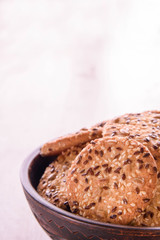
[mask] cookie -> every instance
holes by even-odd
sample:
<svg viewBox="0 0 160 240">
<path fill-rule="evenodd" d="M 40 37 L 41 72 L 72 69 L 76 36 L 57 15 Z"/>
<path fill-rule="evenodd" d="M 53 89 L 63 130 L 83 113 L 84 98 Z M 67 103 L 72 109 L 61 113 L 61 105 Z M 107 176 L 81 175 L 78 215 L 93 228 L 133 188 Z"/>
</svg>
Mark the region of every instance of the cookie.
<svg viewBox="0 0 160 240">
<path fill-rule="evenodd" d="M 154 197 L 151 202 L 138 218 L 132 223 L 137 226 L 160 226 L 160 131 L 156 127 L 136 125 L 128 125 L 114 124 L 112 125 L 106 125 L 104 129 L 103 134 L 105 136 L 119 136 L 131 138 L 136 140 L 140 142 L 146 146 L 150 151 L 156 161 L 157 165 L 157 178 L 158 180 L 157 185 L 157 189 Z"/>
<path fill-rule="evenodd" d="M 150 204 L 148 205 L 144 211 L 142 211 L 142 214 L 136 217 L 135 218 L 132 222 L 133 227 L 134 226 L 138 226 L 155 227 L 160 226 L 160 183 L 157 184 L 157 189 L 155 195 L 155 196 L 152 200 Z"/>
<path fill-rule="evenodd" d="M 159 171 L 160 171 L 160 130 L 155 127 L 149 126 L 135 125 L 119 124 L 115 124 L 109 125 L 110 124 L 106 125 L 105 126 L 103 130 L 103 136 L 111 136 L 127 137 L 131 139 L 134 139 L 140 142 L 144 145 L 148 147 L 154 158 L 156 160 Z"/>
<path fill-rule="evenodd" d="M 106 120 L 107 121 L 103 121 L 98 123 L 93 126 L 94 127 L 102 127 L 102 129 L 105 125 L 105 123 L 106 125 L 108 121 Z"/>
<path fill-rule="evenodd" d="M 101 221 L 122 224 L 128 224 L 145 209 L 155 195 L 155 190 L 157 182 L 157 168 L 156 163 L 148 148 L 135 140 L 119 137 L 105 137 L 93 141 L 82 150 L 73 162 L 68 172 L 67 183 L 68 200 L 72 212 L 80 214 L 81 216 Z"/>
<path fill-rule="evenodd" d="M 133 113 L 125 114 L 121 116 L 115 118 L 107 122 L 110 124 L 118 123 L 119 124 L 139 125 L 143 126 L 146 126 L 157 127 L 155 128 L 160 129 L 160 111 L 156 111 L 157 110 L 153 111 L 147 111 L 140 113 Z"/>
<path fill-rule="evenodd" d="M 88 129 L 84 128 L 82 129 L 78 132 L 73 134 L 69 134 L 47 143 L 43 145 L 40 151 L 40 154 L 43 156 L 50 156 L 59 154 L 63 151 L 73 146 L 74 146 L 85 143 L 91 140 L 102 137 L 102 128 L 100 127 L 95 127 Z"/>
<path fill-rule="evenodd" d="M 63 152 L 57 157 L 57 159 L 52 162 L 46 169 L 43 175 L 40 180 L 39 184 L 37 188 L 38 193 L 45 199 L 51 203 L 61 208 L 68 210 L 68 198 L 66 192 L 66 175 L 70 167 L 72 162 L 78 154 L 86 145 L 85 143 L 84 145 L 78 146 L 73 146 L 65 151 L 61 151 Z"/>
</svg>

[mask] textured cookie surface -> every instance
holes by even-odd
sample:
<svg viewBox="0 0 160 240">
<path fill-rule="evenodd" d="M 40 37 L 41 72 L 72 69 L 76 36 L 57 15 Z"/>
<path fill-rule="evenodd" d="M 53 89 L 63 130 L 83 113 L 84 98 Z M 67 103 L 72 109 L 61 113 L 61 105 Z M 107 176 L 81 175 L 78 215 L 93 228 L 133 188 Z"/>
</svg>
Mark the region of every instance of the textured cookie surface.
<svg viewBox="0 0 160 240">
<path fill-rule="evenodd" d="M 133 220 L 132 225 L 137 226 L 146 226 L 151 227 L 160 226 L 160 184 L 158 183 L 157 189 L 155 195 L 155 196 L 151 202 L 142 213 L 142 214 L 137 217 Z"/>
<path fill-rule="evenodd" d="M 103 136 L 114 136 L 127 137 L 131 139 L 134 139 L 140 142 L 144 145 L 148 147 L 154 158 L 156 160 L 158 169 L 160 170 L 160 130 L 155 127 L 138 125 L 117 124 L 108 125 L 110 124 L 106 125 L 105 126 L 103 130 Z"/>
<path fill-rule="evenodd" d="M 106 125 L 104 129 L 103 135 L 106 136 L 122 136 L 122 137 L 126 136 L 129 138 L 135 139 L 140 142 L 147 146 L 156 161 L 157 165 L 157 189 L 155 195 L 155 196 L 147 207 L 138 218 L 134 221 L 134 225 L 149 226 L 160 226 L 160 131 L 156 127 L 136 125 L 128 125 L 114 124 L 112 125 Z"/>
<path fill-rule="evenodd" d="M 70 166 L 72 162 L 78 154 L 86 144 L 84 144 L 80 146 L 74 146 L 67 150 L 62 152 L 57 158 L 57 159 L 52 162 L 46 169 L 43 175 L 40 180 L 39 184 L 37 188 L 38 193 L 44 198 L 51 203 L 59 207 L 64 209 L 68 209 L 68 198 L 66 192 L 66 175 Z"/>
<path fill-rule="evenodd" d="M 145 111 L 147 112 L 137 113 L 133 113 L 125 114 L 115 118 L 112 120 L 108 121 L 108 123 L 112 124 L 116 123 L 121 124 L 126 124 L 135 125 L 148 126 L 157 127 L 155 128 L 160 129 L 160 111 Z"/>
<path fill-rule="evenodd" d="M 102 128 L 101 126 L 99 127 L 95 127 L 88 129 L 84 128 L 82 129 L 78 132 L 73 134 L 69 134 L 47 143 L 42 146 L 41 151 L 41 155 L 44 156 L 50 156 L 59 154 L 63 151 L 73 146 L 74 146 L 85 143 L 91 140 L 102 137 Z"/>
<path fill-rule="evenodd" d="M 83 149 L 73 162 L 71 167 L 68 172 L 67 181 L 67 189 L 69 202 L 72 212 L 77 213 L 85 217 L 107 222 L 123 224 L 128 224 L 138 215 L 144 210 L 154 196 L 157 180 L 157 169 L 155 161 L 147 148 L 137 141 L 130 139 L 118 137 L 105 137 L 94 141 Z"/>
</svg>

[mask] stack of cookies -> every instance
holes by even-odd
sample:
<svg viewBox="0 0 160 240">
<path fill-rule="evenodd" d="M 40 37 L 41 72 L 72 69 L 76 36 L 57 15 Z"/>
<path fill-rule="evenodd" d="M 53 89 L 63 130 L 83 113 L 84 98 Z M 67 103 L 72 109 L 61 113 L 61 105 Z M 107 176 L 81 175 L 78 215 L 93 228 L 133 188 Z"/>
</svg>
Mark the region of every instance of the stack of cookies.
<svg viewBox="0 0 160 240">
<path fill-rule="evenodd" d="M 67 210 L 84 217 L 105 222 L 118 224 L 138 226 L 160 226 L 160 112 L 156 111 L 148 111 L 143 113 L 131 114 L 126 114 L 114 119 L 102 122 L 89 129 L 83 128 L 79 132 L 62 137 L 43 145 L 41 149 L 41 155 L 45 157 L 48 156 L 57 156 L 55 160 L 48 166 L 40 180 L 37 190 L 41 196 L 51 203 L 63 209 Z"/>
</svg>

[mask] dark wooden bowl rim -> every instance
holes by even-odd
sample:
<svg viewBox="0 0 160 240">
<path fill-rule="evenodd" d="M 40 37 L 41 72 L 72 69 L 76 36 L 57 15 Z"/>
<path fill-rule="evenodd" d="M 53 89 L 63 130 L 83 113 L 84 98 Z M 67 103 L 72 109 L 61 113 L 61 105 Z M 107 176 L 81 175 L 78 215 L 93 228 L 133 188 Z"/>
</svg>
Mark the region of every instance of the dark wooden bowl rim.
<svg viewBox="0 0 160 240">
<path fill-rule="evenodd" d="M 20 172 L 20 177 L 21 183 L 24 188 L 31 197 L 44 206 L 52 211 L 65 216 L 70 219 L 82 222 L 104 227 L 104 226 L 113 228 L 133 230 L 134 229 L 138 231 L 139 230 L 144 230 L 149 231 L 160 230 L 160 227 L 140 227 L 128 226 L 113 224 L 101 222 L 94 220 L 88 219 L 74 214 L 66 211 L 55 206 L 50 203 L 41 197 L 33 187 L 29 178 L 29 169 L 31 164 L 35 157 L 39 155 L 40 151 L 40 148 L 38 148 L 30 154 L 24 161 L 21 167 Z"/>
</svg>

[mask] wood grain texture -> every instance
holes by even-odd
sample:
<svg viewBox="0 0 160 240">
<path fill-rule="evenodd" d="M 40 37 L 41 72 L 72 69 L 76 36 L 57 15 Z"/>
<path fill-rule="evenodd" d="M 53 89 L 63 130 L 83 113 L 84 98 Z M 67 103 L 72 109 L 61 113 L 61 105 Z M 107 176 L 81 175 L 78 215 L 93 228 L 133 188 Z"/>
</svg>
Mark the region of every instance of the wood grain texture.
<svg viewBox="0 0 160 240">
<path fill-rule="evenodd" d="M 83 127 L 92 125 L 102 120 L 127 112 L 137 112 L 149 109 L 160 109 L 160 2 L 156 0 L 149 1 L 137 0 L 83 0 L 79 1 L 69 0 L 50 1 L 46 0 L 28 0 L 24 1 L 14 0 L 0 0 L 0 147 L 0 154 L 1 158 L 0 165 L 1 172 L 0 176 L 1 188 L 0 204 L 1 208 L 0 235 L 2 240 L 25 240 L 29 239 L 36 240 L 48 239 L 47 235 L 40 228 L 31 213 L 23 194 L 19 179 L 19 168 L 24 158 L 36 147 L 49 140 L 67 133 L 76 131 Z"/>
</svg>

